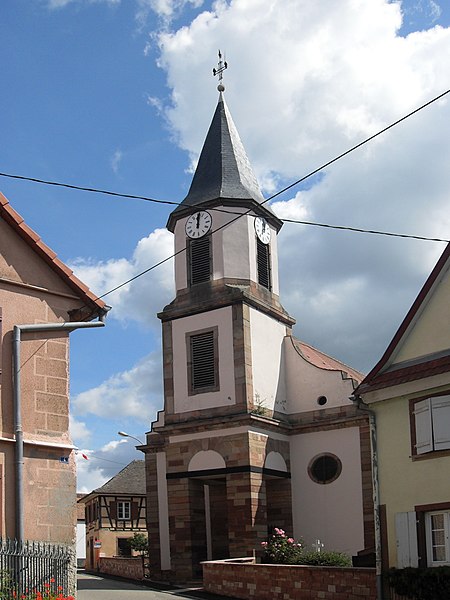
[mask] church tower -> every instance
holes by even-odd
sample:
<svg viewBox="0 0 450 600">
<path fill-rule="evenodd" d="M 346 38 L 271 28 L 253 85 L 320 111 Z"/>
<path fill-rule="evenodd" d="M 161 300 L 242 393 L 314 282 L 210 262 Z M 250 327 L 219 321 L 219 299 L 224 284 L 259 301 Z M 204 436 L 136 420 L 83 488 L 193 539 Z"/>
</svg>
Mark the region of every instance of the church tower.
<svg viewBox="0 0 450 600">
<path fill-rule="evenodd" d="M 294 421 L 302 410 L 315 412 L 317 397 L 329 398 L 336 424 L 336 406 L 346 402 L 353 388 L 351 375 L 343 376 L 340 363 L 324 362 L 324 356 L 309 349 L 306 357 L 299 342 L 292 339 L 293 320 L 279 302 L 277 239 L 282 223 L 264 200 L 224 98 L 224 88 L 220 81 L 218 102 L 187 196 L 169 216 L 167 227 L 174 235 L 176 297 L 158 315 L 162 323 L 164 395 L 164 406 L 146 439 L 147 514 L 152 574 L 157 579 L 188 581 L 201 575 L 201 561 L 247 556 L 259 549 L 271 525 L 293 532 L 295 516 L 292 499 L 291 474 L 294 457 L 290 452 Z M 301 490 L 304 481 L 300 478 L 295 485 Z M 309 397 L 304 388 L 311 380 Z M 218 74 L 225 68 L 220 59 Z"/>
<path fill-rule="evenodd" d="M 266 490 L 262 483 L 268 435 L 252 431 L 254 420 L 278 411 L 286 402 L 284 385 L 279 383 L 283 342 L 294 322 L 279 303 L 277 235 L 283 224 L 265 202 L 224 98 L 223 86 L 219 85 L 219 99 L 188 194 L 169 217 L 167 226 L 175 238 L 175 271 L 176 297 L 159 315 L 163 330 L 164 406 L 147 439 L 147 481 L 156 493 L 148 515 L 151 547 L 160 546 L 160 574 L 187 580 L 200 574 L 200 560 L 246 555 L 267 536 Z M 288 489 L 281 503 L 291 503 L 286 463 L 282 460 L 281 470 L 270 469 Z"/>
</svg>

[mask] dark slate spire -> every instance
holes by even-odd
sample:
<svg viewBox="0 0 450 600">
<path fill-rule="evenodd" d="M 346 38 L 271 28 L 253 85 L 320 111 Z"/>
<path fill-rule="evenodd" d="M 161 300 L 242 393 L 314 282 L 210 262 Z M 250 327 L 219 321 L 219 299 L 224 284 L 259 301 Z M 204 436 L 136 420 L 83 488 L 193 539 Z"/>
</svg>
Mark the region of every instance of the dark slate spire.
<svg viewBox="0 0 450 600">
<path fill-rule="evenodd" d="M 253 199 L 260 203 L 264 200 L 228 108 L 221 92 L 217 107 L 202 150 L 189 192 L 184 201 L 189 204 L 197 204 L 209 200 L 220 198 Z"/>
<path fill-rule="evenodd" d="M 173 231 L 175 220 L 189 212 L 190 207 L 204 207 L 221 204 L 245 206 L 258 206 L 265 202 L 232 118 L 221 92 L 220 92 L 218 104 L 209 129 L 188 194 L 180 205 L 171 213 L 168 223 L 168 228 Z M 278 221 L 267 204 L 261 207 L 262 212 Z"/>
</svg>

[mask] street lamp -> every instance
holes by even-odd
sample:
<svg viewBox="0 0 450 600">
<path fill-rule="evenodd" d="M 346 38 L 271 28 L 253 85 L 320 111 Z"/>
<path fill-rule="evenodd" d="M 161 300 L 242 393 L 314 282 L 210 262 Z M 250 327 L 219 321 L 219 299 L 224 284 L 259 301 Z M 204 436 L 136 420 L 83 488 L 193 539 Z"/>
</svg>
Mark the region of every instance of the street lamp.
<svg viewBox="0 0 450 600">
<path fill-rule="evenodd" d="M 133 439 L 137 441 L 140 445 L 144 445 L 144 441 L 143 443 L 141 440 L 134 436 L 122 431 L 118 431 L 118 435 L 122 436 L 123 437 L 128 437 Z"/>
</svg>

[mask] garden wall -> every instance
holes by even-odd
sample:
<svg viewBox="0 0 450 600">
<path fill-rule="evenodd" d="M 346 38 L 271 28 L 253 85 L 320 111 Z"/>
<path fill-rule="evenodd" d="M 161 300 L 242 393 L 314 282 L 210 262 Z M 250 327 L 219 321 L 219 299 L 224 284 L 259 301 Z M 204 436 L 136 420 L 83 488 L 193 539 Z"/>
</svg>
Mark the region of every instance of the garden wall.
<svg viewBox="0 0 450 600">
<path fill-rule="evenodd" d="M 127 558 L 123 557 L 100 557 L 98 565 L 99 569 L 99 573 L 136 580 L 142 580 L 144 576 L 143 569 L 142 558 L 140 557 Z"/>
<path fill-rule="evenodd" d="M 206 591 L 217 594 L 248 600 L 376 600 L 376 586 L 375 569 L 367 568 L 354 568 L 265 564 L 255 564 L 254 559 L 248 561 L 231 560 L 222 561 L 211 561 L 202 563 L 203 567 L 203 586 Z"/>
</svg>

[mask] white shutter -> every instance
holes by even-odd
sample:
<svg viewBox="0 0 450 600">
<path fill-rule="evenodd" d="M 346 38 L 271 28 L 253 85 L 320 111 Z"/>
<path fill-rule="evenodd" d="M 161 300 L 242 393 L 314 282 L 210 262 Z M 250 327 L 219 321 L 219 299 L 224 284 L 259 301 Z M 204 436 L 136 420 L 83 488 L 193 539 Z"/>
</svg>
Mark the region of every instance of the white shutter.
<svg viewBox="0 0 450 600">
<path fill-rule="evenodd" d="M 422 454 L 433 450 L 433 443 L 432 428 L 430 399 L 426 399 L 416 403 L 414 412 L 415 418 L 416 440 L 416 450 L 417 454 Z"/>
<path fill-rule="evenodd" d="M 439 450 L 450 449 L 450 395 L 431 398 L 433 432 L 434 444 L 434 450 Z"/>
<path fill-rule="evenodd" d="M 417 540 L 416 517 L 416 512 L 406 512 L 404 513 L 397 513 L 395 516 L 396 542 L 397 548 L 397 568 L 414 567 L 418 567 L 418 553 Z"/>
</svg>

